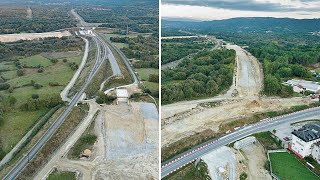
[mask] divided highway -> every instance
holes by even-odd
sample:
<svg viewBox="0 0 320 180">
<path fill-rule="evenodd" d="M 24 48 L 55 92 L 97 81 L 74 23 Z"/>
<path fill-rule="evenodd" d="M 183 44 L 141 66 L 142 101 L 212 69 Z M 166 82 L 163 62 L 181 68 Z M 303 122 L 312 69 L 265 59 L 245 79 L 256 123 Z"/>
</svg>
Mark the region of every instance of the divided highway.
<svg viewBox="0 0 320 180">
<path fill-rule="evenodd" d="M 57 119 L 37 142 L 29 151 L 29 152 L 22 157 L 19 161 L 10 171 L 4 178 L 4 180 L 11 180 L 16 178 L 23 170 L 28 164 L 30 160 L 32 160 L 41 149 L 44 144 L 51 138 L 56 131 L 69 115 L 73 108 L 79 101 L 81 97 L 92 80 L 105 60 L 107 56 L 109 51 L 106 49 L 106 45 L 98 36 L 94 36 L 93 38 L 97 45 L 96 61 L 85 82 L 79 91 L 71 100 L 67 107 Z M 114 74 L 120 72 L 116 71 L 115 70 Z"/>
<path fill-rule="evenodd" d="M 209 152 L 231 143 L 235 141 L 250 135 L 260 132 L 269 130 L 276 126 L 286 123 L 291 123 L 299 121 L 303 119 L 315 117 L 320 115 L 320 107 L 316 107 L 300 111 L 272 118 L 268 118 L 260 121 L 258 123 L 246 126 L 239 129 L 223 136 L 206 142 L 193 148 L 192 149 L 178 155 L 171 159 L 166 161 L 161 164 L 161 179 L 168 175 L 176 171 L 186 165 L 192 162 L 201 157 Z"/>
</svg>

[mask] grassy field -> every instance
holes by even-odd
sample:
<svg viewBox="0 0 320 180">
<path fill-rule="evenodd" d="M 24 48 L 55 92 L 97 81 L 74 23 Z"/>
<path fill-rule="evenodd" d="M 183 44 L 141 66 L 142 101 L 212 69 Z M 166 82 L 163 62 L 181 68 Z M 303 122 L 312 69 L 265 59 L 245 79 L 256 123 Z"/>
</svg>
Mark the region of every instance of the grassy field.
<svg viewBox="0 0 320 180">
<path fill-rule="evenodd" d="M 128 48 L 129 45 L 125 43 L 113 43 L 114 45 L 120 49 L 124 47 Z"/>
<path fill-rule="evenodd" d="M 315 175 L 310 171 L 293 155 L 289 153 L 283 152 L 285 153 L 271 153 L 269 154 L 273 173 L 280 177 L 283 180 L 319 180 L 320 178 Z"/>
<path fill-rule="evenodd" d="M 147 88 L 152 92 L 158 91 L 159 90 L 158 87 L 159 89 L 159 84 L 158 83 L 150 82 L 146 81 L 145 83 L 144 81 L 144 84 L 146 87 Z"/>
<path fill-rule="evenodd" d="M 16 68 L 11 61 L 0 63 L 2 64 L 6 64 L 7 70 L 11 70 L 13 65 L 15 69 L 11 71 L 1 72 L 1 75 L 7 79 L 6 83 L 10 84 L 10 86 L 14 88 L 12 92 L 6 91 L 0 91 L 0 97 L 13 97 L 17 100 L 14 105 L 4 113 L 4 120 L 0 128 L 0 146 L 5 152 L 9 152 L 12 148 L 24 135 L 37 121 L 42 116 L 49 110 L 44 107 L 39 108 L 39 110 L 29 111 L 23 111 L 19 108 L 31 99 L 32 95 L 35 94 L 39 95 L 39 100 L 50 97 L 57 96 L 72 77 L 75 71 L 70 68 L 68 64 L 70 62 L 75 62 L 76 64 L 80 64 L 81 59 L 80 55 L 66 57 L 67 62 L 62 61 L 64 58 L 57 59 L 59 62 L 53 63 L 47 58 L 39 54 L 39 55 L 19 59 L 21 64 L 25 64 L 29 67 L 35 67 L 41 64 L 44 68 L 44 72 L 40 73 L 37 72 L 37 68 L 24 68 L 24 76 L 17 76 Z M 38 89 L 34 88 L 31 84 L 31 80 L 43 87 Z M 58 86 L 50 86 L 49 83 L 58 83 Z"/>
<path fill-rule="evenodd" d="M 8 113 L 5 113 L 3 125 L 0 128 L 0 136 L 3 148 L 4 151 L 8 153 L 12 148 L 24 135 L 38 119 L 44 115 L 48 110 L 46 109 L 41 109 L 43 110 L 27 112 L 23 111 L 12 111 Z"/>
<path fill-rule="evenodd" d="M 151 74 L 157 74 L 157 75 L 159 74 L 159 70 L 154 68 L 137 68 L 136 71 L 138 72 L 139 76 L 142 81 L 148 81 L 150 73 Z"/>
<path fill-rule="evenodd" d="M 140 79 L 141 80 L 145 82 L 143 82 L 146 87 L 147 88 L 152 92 L 158 91 L 159 87 L 159 83 L 149 82 L 148 79 L 149 81 L 149 76 L 152 74 L 157 74 L 157 75 L 159 74 L 159 70 L 154 68 L 137 68 L 136 71 L 138 72 Z"/>
<path fill-rule="evenodd" d="M 51 65 L 53 63 L 50 60 L 40 55 L 37 55 L 29 57 L 19 60 L 22 65 L 25 65 L 29 67 L 38 67 L 38 65 L 40 65 L 44 67 L 47 67 Z"/>
<path fill-rule="evenodd" d="M 47 180 L 76 180 L 76 176 L 74 172 L 65 172 L 56 171 L 52 172 L 48 177 Z"/>
<path fill-rule="evenodd" d="M 1 75 L 3 77 L 6 79 L 12 79 L 17 77 L 17 72 L 14 70 L 10 71 L 2 72 Z"/>
</svg>

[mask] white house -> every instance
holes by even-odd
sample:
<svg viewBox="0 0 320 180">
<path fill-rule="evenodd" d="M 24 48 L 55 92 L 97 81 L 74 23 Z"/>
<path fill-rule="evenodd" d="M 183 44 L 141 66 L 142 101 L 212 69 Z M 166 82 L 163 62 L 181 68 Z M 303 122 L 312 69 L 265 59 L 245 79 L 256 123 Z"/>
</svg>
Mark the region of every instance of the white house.
<svg viewBox="0 0 320 180">
<path fill-rule="evenodd" d="M 311 155 L 313 146 L 316 143 L 320 141 L 320 124 L 319 122 L 315 122 L 313 123 L 309 123 L 303 126 L 299 129 L 292 132 L 292 142 L 290 146 L 289 144 L 289 149 L 295 153 L 295 154 L 301 158 Z"/>
</svg>

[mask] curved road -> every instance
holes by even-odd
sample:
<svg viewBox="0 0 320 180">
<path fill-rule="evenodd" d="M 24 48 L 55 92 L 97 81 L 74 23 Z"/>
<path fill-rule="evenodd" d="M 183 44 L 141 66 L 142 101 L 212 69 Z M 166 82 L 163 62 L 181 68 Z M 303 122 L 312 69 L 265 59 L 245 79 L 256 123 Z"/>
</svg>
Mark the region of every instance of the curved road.
<svg viewBox="0 0 320 180">
<path fill-rule="evenodd" d="M 311 108 L 304 110 L 280 116 L 269 119 L 269 118 L 262 120 L 258 123 L 246 126 L 239 129 L 223 136 L 206 142 L 193 148 L 192 149 L 178 155 L 171 159 L 166 161 L 161 164 L 161 176 L 162 178 L 188 164 L 192 162 L 211 151 L 212 151 L 235 141 L 255 133 L 264 131 L 269 130 L 276 126 L 286 123 L 290 123 L 299 121 L 303 119 L 309 118 L 316 117 L 320 115 L 320 107 L 314 107 L 316 108 Z"/>
</svg>

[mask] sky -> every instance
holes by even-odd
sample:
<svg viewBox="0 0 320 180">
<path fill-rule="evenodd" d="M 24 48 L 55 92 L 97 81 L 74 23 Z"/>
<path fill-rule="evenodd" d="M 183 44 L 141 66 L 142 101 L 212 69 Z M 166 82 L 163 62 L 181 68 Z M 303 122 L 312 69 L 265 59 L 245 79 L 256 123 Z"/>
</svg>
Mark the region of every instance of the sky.
<svg viewBox="0 0 320 180">
<path fill-rule="evenodd" d="M 307 19 L 320 18 L 320 0 L 162 0 L 161 10 L 161 14 L 162 18 L 167 19 L 173 18 L 176 19 L 209 20 L 217 20 L 233 18 L 240 17 L 272 17 L 283 18 L 285 17 L 299 19 Z"/>
</svg>

